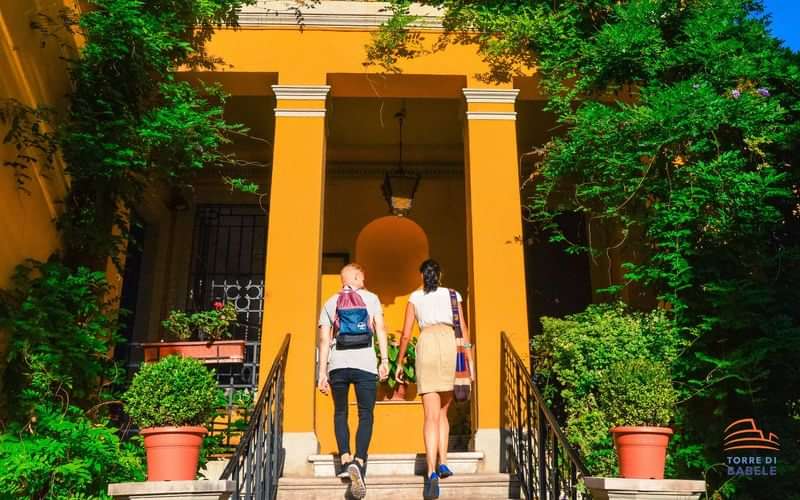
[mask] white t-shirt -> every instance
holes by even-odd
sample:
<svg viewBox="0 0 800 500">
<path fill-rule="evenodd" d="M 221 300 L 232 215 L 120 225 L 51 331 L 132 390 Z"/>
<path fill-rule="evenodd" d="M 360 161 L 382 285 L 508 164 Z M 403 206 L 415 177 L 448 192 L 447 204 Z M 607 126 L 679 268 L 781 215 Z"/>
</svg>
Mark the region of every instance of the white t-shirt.
<svg viewBox="0 0 800 500">
<path fill-rule="evenodd" d="M 453 326 L 453 317 L 449 288 L 440 287 L 429 293 L 425 293 L 422 289 L 412 292 L 409 298 L 409 302 L 414 306 L 416 316 L 420 329 L 437 324 L 445 324 Z M 457 302 L 462 302 L 461 295 L 456 291 Z"/>
<path fill-rule="evenodd" d="M 342 368 L 353 368 L 376 374 L 378 373 L 377 367 L 378 361 L 372 342 L 368 347 L 356 349 L 349 349 L 338 351 L 334 339 L 329 355 L 328 372 Z M 360 289 L 356 291 L 363 299 L 370 317 L 371 329 L 374 318 L 383 316 L 381 303 L 377 295 L 364 289 Z M 339 294 L 337 293 L 330 297 L 323 306 L 319 320 L 319 326 L 332 326 L 336 311 L 336 306 Z"/>
</svg>

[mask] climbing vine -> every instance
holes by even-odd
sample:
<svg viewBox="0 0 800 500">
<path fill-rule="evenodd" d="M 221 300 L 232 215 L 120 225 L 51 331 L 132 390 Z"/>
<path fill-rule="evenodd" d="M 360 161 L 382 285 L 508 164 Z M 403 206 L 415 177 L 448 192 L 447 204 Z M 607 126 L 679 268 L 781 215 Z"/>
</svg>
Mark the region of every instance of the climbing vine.
<svg viewBox="0 0 800 500">
<path fill-rule="evenodd" d="M 435 0 L 421 3 L 442 7 L 446 31 L 437 44 L 477 42 L 490 68 L 484 78 L 501 82 L 535 69 L 548 106 L 561 126 L 554 137 L 529 155 L 523 182 L 533 191 L 526 203 L 529 222 L 572 251 L 585 251 L 593 259 L 615 250 L 626 256 L 624 280 L 604 290 L 612 295 L 635 285 L 632 302 L 642 308 L 663 308 L 679 328 L 700 332 L 675 373 L 684 403 L 679 414 L 678 474 L 696 476 L 707 471 L 712 484 L 726 482 L 712 465 L 722 461 L 721 430 L 734 418 L 751 415 L 783 437 L 784 468 L 777 480 L 738 483 L 737 498 L 777 497 L 793 489 L 788 482 L 800 455 L 797 449 L 800 375 L 795 366 L 800 352 L 800 296 L 796 285 L 800 267 L 800 58 L 770 36 L 760 0 L 662 0 L 494 1 Z M 404 0 L 392 1 L 396 14 L 375 37 L 370 54 L 372 63 L 397 72 L 397 61 L 407 55 L 413 19 Z M 578 211 L 587 219 L 589 241 L 585 246 L 571 243 L 558 224 L 559 214 Z M 613 235 L 605 241 L 593 236 L 603 232 Z"/>
<path fill-rule="evenodd" d="M 220 146 L 228 142 L 230 134 L 243 132 L 243 126 L 226 122 L 222 113 L 226 95 L 218 85 L 194 85 L 176 78 L 175 73 L 181 67 L 210 69 L 220 62 L 204 49 L 216 26 L 236 24 L 236 10 L 253 0 L 90 0 L 87 11 L 80 14 L 64 14 L 54 19 L 42 16 L 35 24 L 46 42 L 51 44 L 62 33 L 80 34 L 86 43 L 68 66 L 73 89 L 65 116 L 57 121 L 43 110 L 26 108 L 16 103 L 8 103 L 0 111 L 0 119 L 8 125 L 10 132 L 4 141 L 16 144 L 20 155 L 6 165 L 14 168 L 21 186 L 25 184 L 26 170 L 36 158 L 46 165 L 58 151 L 63 159 L 64 169 L 70 180 L 70 187 L 58 225 L 61 232 L 66 262 L 102 269 L 108 257 L 115 258 L 128 240 L 127 208 L 136 206 L 146 188 L 163 183 L 174 185 L 189 182 L 193 174 L 206 167 L 232 164 L 236 160 L 220 151 Z"/>
<path fill-rule="evenodd" d="M 235 25 L 237 10 L 253 0 L 88 0 L 82 13 L 63 11 L 56 17 L 38 16 L 32 27 L 40 32 L 45 43 L 63 43 L 63 35 L 79 35 L 84 43 L 68 62 L 71 90 L 67 108 L 63 116 L 50 109 L 29 107 L 12 99 L 0 102 L 0 122 L 7 128 L 2 140 L 15 146 L 18 154 L 4 163 L 14 171 L 19 189 L 25 190 L 34 165 L 46 170 L 61 160 L 70 183 L 58 222 L 63 252 L 46 263 L 28 262 L 19 265 L 11 289 L 0 292 L 0 329 L 9 334 L 8 367 L 1 376 L 4 407 L 0 413 L 0 489 L 4 494 L 36 498 L 106 498 L 107 483 L 143 479 L 141 448 L 134 443 L 122 442 L 108 412 L 120 371 L 111 358 L 119 327 L 110 289 L 103 272 L 109 259 L 119 258 L 128 239 L 128 211 L 136 208 L 147 188 L 188 183 L 200 169 L 232 165 L 236 160 L 220 150 L 232 134 L 244 132 L 243 126 L 226 122 L 223 112 L 226 94 L 216 85 L 194 85 L 175 77 L 178 68 L 212 68 L 220 62 L 204 49 L 216 26 Z"/>
</svg>

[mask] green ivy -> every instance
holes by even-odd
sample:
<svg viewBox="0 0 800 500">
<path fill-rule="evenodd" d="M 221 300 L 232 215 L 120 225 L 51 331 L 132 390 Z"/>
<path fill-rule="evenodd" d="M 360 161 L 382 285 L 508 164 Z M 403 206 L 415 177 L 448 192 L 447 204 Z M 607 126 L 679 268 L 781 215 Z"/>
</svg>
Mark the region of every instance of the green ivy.
<svg viewBox="0 0 800 500">
<path fill-rule="evenodd" d="M 538 150 L 535 166 L 525 175 L 535 194 L 526 202 L 530 221 L 570 248 L 596 257 L 618 248 L 628 255 L 624 279 L 604 291 L 615 293 L 632 284 L 658 299 L 639 305 L 667 308 L 678 326 L 700 333 L 675 367 L 682 399 L 687 401 L 677 419 L 683 425 L 679 465 L 682 475 L 697 477 L 723 459 L 720 437 L 729 421 L 751 415 L 782 436 L 785 468 L 775 481 L 739 482 L 736 498 L 784 497 L 799 463 L 797 405 L 800 400 L 800 374 L 795 367 L 800 351 L 800 294 L 796 285 L 800 278 L 800 58 L 770 35 L 760 0 L 525 0 L 497 1 L 430 0 L 421 3 L 442 7 L 445 13 L 445 43 L 475 42 L 491 68 L 484 77 L 493 81 L 508 81 L 521 71 L 536 69 L 539 85 L 560 125 L 559 134 Z M 398 29 L 402 12 L 374 36 L 375 62 L 390 70 L 388 52 L 402 57 L 407 36 L 410 19 Z M 557 224 L 561 213 L 584 213 L 589 227 L 589 244 L 575 248 Z M 617 234 L 607 243 L 592 236 L 610 229 Z M 715 485 L 726 481 L 714 469 L 707 478 Z M 406 2 L 393 1 L 399 10 Z"/>
<path fill-rule="evenodd" d="M 37 161 L 47 167 L 58 150 L 71 183 L 58 224 L 64 244 L 66 262 L 103 270 L 107 259 L 119 257 L 128 239 L 127 210 L 136 207 L 146 189 L 164 184 L 181 185 L 191 181 L 193 175 L 207 167 L 222 167 L 237 163 L 233 156 L 220 152 L 220 146 L 229 142 L 229 134 L 245 132 L 241 125 L 229 123 L 222 117 L 226 95 L 218 85 L 196 85 L 174 78 L 180 67 L 211 68 L 221 61 L 205 52 L 205 45 L 218 25 L 236 26 L 236 10 L 254 0 L 89 0 L 83 13 L 66 13 L 58 18 L 36 22 L 46 42 L 65 33 L 81 36 L 85 42 L 69 65 L 72 89 L 66 116 L 59 117 L 45 110 L 31 109 L 11 101 L 0 106 L 0 120 L 10 128 L 3 141 L 17 146 L 17 158 L 5 164 L 15 170 L 20 187 L 24 189 L 28 167 Z"/>
</svg>

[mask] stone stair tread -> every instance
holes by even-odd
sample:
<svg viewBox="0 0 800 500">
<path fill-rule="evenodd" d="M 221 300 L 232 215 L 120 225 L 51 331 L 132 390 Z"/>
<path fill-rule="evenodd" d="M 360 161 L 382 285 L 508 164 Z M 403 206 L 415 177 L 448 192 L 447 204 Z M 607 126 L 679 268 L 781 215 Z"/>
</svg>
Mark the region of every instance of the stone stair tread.
<svg viewBox="0 0 800 500">
<path fill-rule="evenodd" d="M 520 499 L 520 493 L 518 481 L 508 474 L 498 473 L 472 473 L 470 474 L 458 474 L 440 481 L 440 499 L 445 500 L 499 500 Z M 279 479 L 278 488 L 278 500 L 338 500 L 351 498 L 347 493 L 350 480 L 332 477 L 285 476 Z M 403 500 L 421 497 L 425 479 L 423 475 L 368 475 L 366 479 L 367 487 L 367 500 Z"/>
<path fill-rule="evenodd" d="M 476 473 L 472 474 L 459 474 L 440 481 L 440 485 L 445 486 L 449 484 L 484 484 L 496 482 L 506 483 L 513 480 L 509 474 L 501 473 Z M 349 480 L 331 477 L 294 476 L 288 475 L 279 479 L 279 486 L 291 486 L 295 485 L 308 487 L 346 484 Z M 367 475 L 367 481 L 368 485 L 388 485 L 423 484 L 425 478 L 420 475 L 399 475 L 383 476 Z"/>
</svg>

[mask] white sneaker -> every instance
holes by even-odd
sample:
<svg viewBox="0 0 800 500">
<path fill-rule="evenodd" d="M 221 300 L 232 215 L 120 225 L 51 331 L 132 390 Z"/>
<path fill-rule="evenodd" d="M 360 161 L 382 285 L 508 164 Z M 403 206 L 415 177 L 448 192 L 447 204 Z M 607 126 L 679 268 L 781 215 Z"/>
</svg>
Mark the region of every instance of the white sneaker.
<svg viewBox="0 0 800 500">
<path fill-rule="evenodd" d="M 351 492 L 354 498 L 359 500 L 364 498 L 366 495 L 366 484 L 365 484 L 361 467 L 356 461 L 349 463 L 346 469 L 351 481 Z"/>
</svg>

